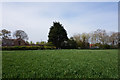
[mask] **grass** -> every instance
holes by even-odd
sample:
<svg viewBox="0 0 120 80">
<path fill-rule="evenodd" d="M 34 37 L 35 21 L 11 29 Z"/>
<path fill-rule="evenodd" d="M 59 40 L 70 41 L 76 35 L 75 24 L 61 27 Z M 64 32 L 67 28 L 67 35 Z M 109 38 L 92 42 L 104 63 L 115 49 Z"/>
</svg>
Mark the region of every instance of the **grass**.
<svg viewBox="0 0 120 80">
<path fill-rule="evenodd" d="M 2 78 L 118 78 L 118 50 L 28 50 L 24 51 L 3 51 L 2 54 Z"/>
</svg>

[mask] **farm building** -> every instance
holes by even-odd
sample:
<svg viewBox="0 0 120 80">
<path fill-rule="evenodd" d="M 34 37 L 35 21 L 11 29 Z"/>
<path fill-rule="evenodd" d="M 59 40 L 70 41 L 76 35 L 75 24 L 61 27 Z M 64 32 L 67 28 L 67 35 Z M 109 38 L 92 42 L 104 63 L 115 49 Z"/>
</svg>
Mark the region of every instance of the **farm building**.
<svg viewBox="0 0 120 80">
<path fill-rule="evenodd" d="M 23 40 L 23 39 L 17 38 L 19 39 L 2 39 L 2 46 L 19 46 L 30 45 Z"/>
</svg>

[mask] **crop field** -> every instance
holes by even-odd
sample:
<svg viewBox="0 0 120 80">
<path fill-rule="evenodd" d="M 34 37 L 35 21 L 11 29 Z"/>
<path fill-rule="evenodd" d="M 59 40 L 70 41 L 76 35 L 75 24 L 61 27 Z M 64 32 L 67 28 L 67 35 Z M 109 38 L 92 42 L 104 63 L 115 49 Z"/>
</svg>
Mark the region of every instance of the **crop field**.
<svg viewBox="0 0 120 80">
<path fill-rule="evenodd" d="M 118 50 L 26 50 L 22 51 L 3 51 L 2 54 L 2 78 L 118 78 Z"/>
</svg>

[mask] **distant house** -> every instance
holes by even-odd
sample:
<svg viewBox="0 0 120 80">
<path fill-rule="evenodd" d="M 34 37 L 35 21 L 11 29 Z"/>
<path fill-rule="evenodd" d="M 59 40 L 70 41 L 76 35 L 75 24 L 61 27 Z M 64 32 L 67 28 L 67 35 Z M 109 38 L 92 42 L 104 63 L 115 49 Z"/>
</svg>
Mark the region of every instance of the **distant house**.
<svg viewBox="0 0 120 80">
<path fill-rule="evenodd" d="M 93 45 L 95 44 L 90 44 L 90 46 L 88 46 L 92 49 L 96 49 L 100 47 Z"/>
<path fill-rule="evenodd" d="M 90 47 L 91 49 L 94 45 L 95 44 L 90 44 L 89 48 Z"/>
<path fill-rule="evenodd" d="M 19 39 L 2 39 L 2 46 L 21 46 L 30 45 L 23 40 L 23 39 L 17 38 Z"/>
</svg>

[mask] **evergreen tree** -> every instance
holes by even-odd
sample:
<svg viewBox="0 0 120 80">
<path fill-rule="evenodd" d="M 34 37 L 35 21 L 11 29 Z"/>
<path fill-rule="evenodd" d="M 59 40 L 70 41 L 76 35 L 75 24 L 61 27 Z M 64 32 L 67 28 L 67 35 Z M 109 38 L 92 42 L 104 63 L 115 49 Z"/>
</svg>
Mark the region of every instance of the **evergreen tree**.
<svg viewBox="0 0 120 80">
<path fill-rule="evenodd" d="M 68 40 L 67 33 L 63 26 L 61 26 L 63 25 L 58 22 L 53 22 L 53 26 L 51 26 L 50 31 L 48 37 L 48 39 L 49 37 L 48 42 L 52 42 L 56 47 L 57 48 L 61 48 L 61 43 Z"/>
</svg>

